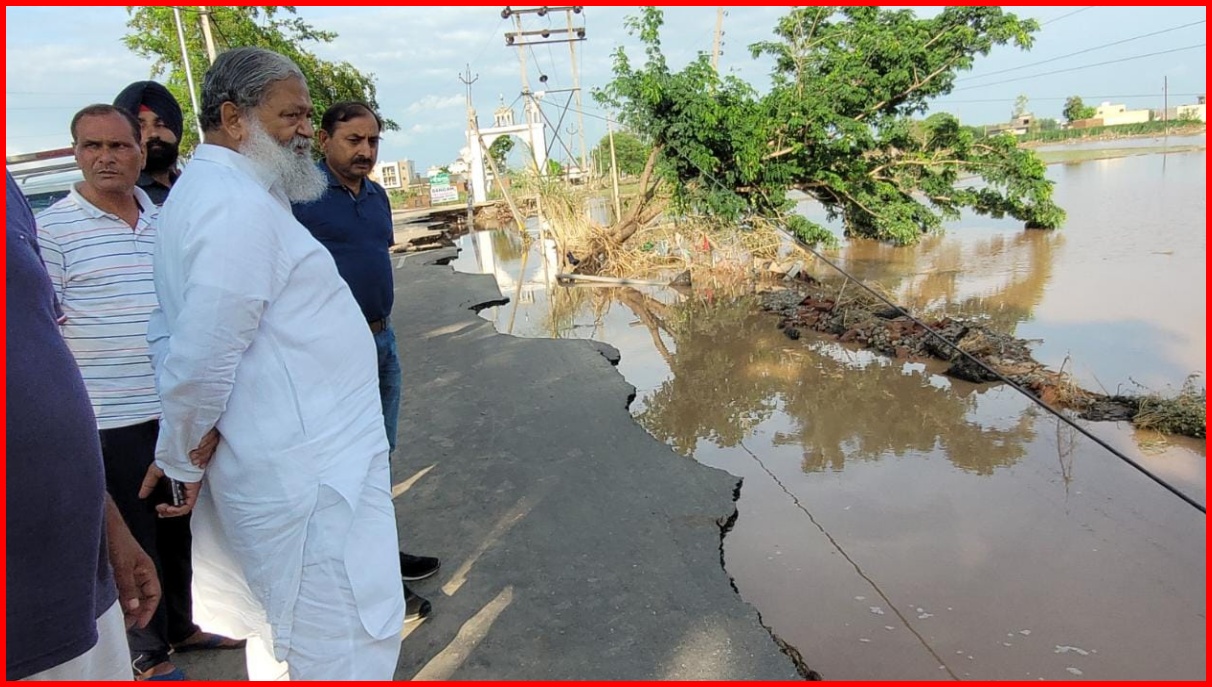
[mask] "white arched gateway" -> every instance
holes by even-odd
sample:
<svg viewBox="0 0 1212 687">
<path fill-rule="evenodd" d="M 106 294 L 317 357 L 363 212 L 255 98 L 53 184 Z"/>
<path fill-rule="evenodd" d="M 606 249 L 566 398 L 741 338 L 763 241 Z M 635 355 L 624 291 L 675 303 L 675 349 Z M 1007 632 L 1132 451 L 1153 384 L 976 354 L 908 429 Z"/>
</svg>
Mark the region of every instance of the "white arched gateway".
<svg viewBox="0 0 1212 687">
<path fill-rule="evenodd" d="M 494 127 L 480 129 L 480 135 L 483 140 L 483 149 L 474 138 L 475 133 L 469 130 L 467 134 L 470 157 L 472 194 L 475 203 L 487 202 L 487 185 L 485 156 L 495 140 L 503 136 L 516 135 L 532 149 L 539 171 L 545 172 L 547 157 L 547 148 L 545 138 L 545 127 L 542 116 L 532 99 L 527 99 L 524 109 L 527 123 L 515 124 L 513 110 L 502 105 L 494 111 Z"/>
</svg>

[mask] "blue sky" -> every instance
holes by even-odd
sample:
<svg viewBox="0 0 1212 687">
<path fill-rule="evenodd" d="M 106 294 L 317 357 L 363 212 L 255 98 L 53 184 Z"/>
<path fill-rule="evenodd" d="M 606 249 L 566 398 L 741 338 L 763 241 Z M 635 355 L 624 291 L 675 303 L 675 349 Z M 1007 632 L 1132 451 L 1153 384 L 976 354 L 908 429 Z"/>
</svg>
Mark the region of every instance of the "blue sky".
<svg viewBox="0 0 1212 687">
<path fill-rule="evenodd" d="M 1012 7 L 1007 9 L 1045 23 L 1030 53 L 1002 47 L 983 59 L 935 109 L 953 112 L 969 125 L 1005 121 L 1021 93 L 1038 117 L 1059 117 L 1065 97 L 1079 95 L 1092 105 L 1108 99 L 1135 108 L 1161 108 L 1164 78 L 1169 80 L 1170 105 L 1194 102 L 1206 81 L 1206 7 L 1071 7 Z M 298 15 L 317 27 L 339 34 L 332 44 L 310 46 L 321 58 L 345 60 L 376 77 L 381 107 L 402 129 L 385 137 L 380 157 L 385 160 L 412 158 L 419 169 L 451 162 L 465 144 L 464 86 L 457 78 L 469 61 L 474 76 L 473 95 L 483 126 L 490 124 L 491 111 L 502 98 L 506 104 L 518 102 L 521 83 L 518 49 L 505 46 L 504 33 L 515 27 L 500 17 L 501 7 L 298 7 Z M 128 82 L 150 77 L 150 64 L 121 45 L 127 16 L 124 7 L 6 7 L 6 148 L 7 154 L 67 146 L 70 115 L 89 102 L 108 101 Z M 585 105 L 585 136 L 590 149 L 605 133 L 605 112 L 590 98 L 589 89 L 609 82 L 612 51 L 623 44 L 635 63 L 643 56 L 623 27 L 623 18 L 636 12 L 635 7 L 586 7 L 573 24 L 586 27 L 587 40 L 576 45 Z M 787 7 L 727 7 L 721 69 L 744 78 L 763 91 L 768 83 L 769 63 L 749 58 L 747 45 L 767 38 Z M 716 6 L 666 8 L 665 51 L 675 69 L 713 46 Z M 539 90 L 539 74 L 547 74 L 549 91 L 573 86 L 567 44 L 529 47 L 526 57 L 531 90 Z M 524 14 L 523 30 L 566 25 L 563 13 L 547 18 Z M 580 153 L 572 110 L 563 120 L 561 137 L 574 152 Z M 559 118 L 566 95 L 550 94 L 544 108 L 553 122 Z"/>
</svg>

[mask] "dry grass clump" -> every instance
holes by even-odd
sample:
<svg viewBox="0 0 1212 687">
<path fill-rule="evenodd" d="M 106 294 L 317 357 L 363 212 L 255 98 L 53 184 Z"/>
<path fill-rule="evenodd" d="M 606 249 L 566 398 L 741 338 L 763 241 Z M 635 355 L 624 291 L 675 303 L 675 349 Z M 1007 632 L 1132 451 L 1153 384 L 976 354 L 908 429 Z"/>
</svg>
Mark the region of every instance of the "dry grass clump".
<svg viewBox="0 0 1212 687">
<path fill-rule="evenodd" d="M 596 274 L 607 276 L 641 278 L 689 270 L 693 273 L 748 271 L 755 258 L 775 258 L 784 242 L 776 227 L 766 221 L 743 227 L 724 223 L 705 217 L 682 217 L 674 220 L 662 214 L 621 244 L 614 240 L 611 227 L 591 220 L 590 204 L 600 204 L 611 217 L 614 211 L 608 195 L 586 186 L 573 186 L 556 179 L 527 174 L 517 178 L 514 188 L 521 194 L 532 194 L 538 199 L 546 229 L 558 245 L 561 258 L 570 253 L 576 257 L 595 256 Z M 650 206 L 660 208 L 667 206 L 668 198 L 660 190 Z M 632 199 L 624 199 L 622 214 L 627 215 Z"/>
<path fill-rule="evenodd" d="M 1147 394 L 1137 398 L 1138 410 L 1132 422 L 1135 426 L 1142 429 L 1149 429 L 1164 433 L 1179 434 L 1200 438 L 1206 438 L 1206 390 L 1196 386 L 1196 374 L 1187 378 L 1178 394 L 1168 398 L 1158 394 Z"/>
</svg>

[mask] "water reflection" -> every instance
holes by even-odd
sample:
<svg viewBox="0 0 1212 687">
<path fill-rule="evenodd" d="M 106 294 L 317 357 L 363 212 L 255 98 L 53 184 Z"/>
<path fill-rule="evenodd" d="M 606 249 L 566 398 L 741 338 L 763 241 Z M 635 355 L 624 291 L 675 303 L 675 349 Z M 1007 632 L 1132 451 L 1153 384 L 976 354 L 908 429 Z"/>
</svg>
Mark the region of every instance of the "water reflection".
<svg viewBox="0 0 1212 687">
<path fill-rule="evenodd" d="M 778 635 L 799 649 L 829 679 L 933 679 L 945 661 L 957 675 L 979 679 L 1072 678 L 1076 666 L 1093 679 L 1185 678 L 1204 674 L 1204 518 L 1124 463 L 1006 387 L 977 386 L 943 378 L 934 363 L 902 363 L 819 339 L 789 340 L 748 296 L 699 290 L 688 296 L 657 289 L 559 287 L 550 282 L 537 230 L 528 244 L 515 235 L 463 237 L 456 270 L 494 273 L 511 303 L 481 312 L 501 330 L 524 336 L 600 339 L 621 350 L 620 372 L 638 389 L 633 409 L 643 426 L 679 452 L 744 479 L 737 523 L 725 542 L 726 566 L 737 587 Z M 1062 232 L 1026 232 L 1012 222 L 965 220 L 950 233 L 909 249 L 850 241 L 834 257 L 919 311 L 940 308 L 982 316 L 1021 338 L 1042 339 L 1036 357 L 1057 368 L 1069 353 L 1092 386 L 1114 387 L 1127 378 L 1180 383 L 1186 370 L 1204 366 L 1203 153 L 1172 155 L 1163 180 L 1158 156 L 1049 169 L 1072 220 Z M 1205 443 L 1135 436 L 1128 424 L 1098 423 L 1092 427 L 1108 443 L 1202 502 L 1206 483 Z M 1061 647 L 1082 647 L 1080 661 Z M 875 614 L 874 604 L 904 614 Z"/>
<path fill-rule="evenodd" d="M 1063 232 L 1019 231 L 1011 234 L 999 233 L 960 240 L 950 235 L 926 237 L 918 247 L 898 247 L 867 240 L 854 240 L 830 257 L 843 268 L 868 284 L 879 286 L 895 301 L 920 314 L 942 311 L 955 315 L 984 318 L 991 327 L 1014 336 L 1019 324 L 1032 319 L 1035 308 L 1040 304 L 1053 277 L 1056 256 L 1064 247 L 1067 237 Z M 823 269 L 826 279 L 839 279 L 830 269 Z"/>
<path fill-rule="evenodd" d="M 771 317 L 756 313 L 755 299 L 718 300 L 696 297 L 668 306 L 633 290 L 622 299 L 654 333 L 667 333 L 675 352 L 664 351 L 671 376 L 641 400 L 644 408 L 636 417 L 653 435 L 691 457 L 702 440 L 723 448 L 735 447 L 775 413 L 785 416 L 793 429 L 773 435 L 774 446 L 800 446 L 804 472 L 843 470 L 847 460 L 877 460 L 881 457 L 940 451 L 957 467 L 983 476 L 1014 463 L 1024 455 L 1023 445 L 1034 437 L 1033 414 L 1026 408 L 1005 428 L 990 427 L 978 417 L 976 400 L 981 390 L 963 383 L 948 383 L 922 365 L 885 360 L 822 340 L 792 342 L 771 325 Z"/>
<path fill-rule="evenodd" d="M 984 316 L 1000 330 L 1037 342 L 1036 359 L 1055 369 L 1065 364 L 1085 387 L 1101 390 L 1136 390 L 1137 383 L 1156 391 L 1176 390 L 1189 375 L 1206 373 L 1206 155 L 1204 151 L 1101 160 L 1049 167 L 1048 177 L 1056 182 L 1056 201 L 1068 210 L 1068 223 L 1057 232 L 1024 231 L 1018 222 L 969 216 L 948 226 L 948 234 L 928 237 L 917 246 L 897 247 L 853 239 L 827 256 L 864 280 L 881 286 L 892 296 L 916 311 L 939 310 Z M 805 200 L 797 211 L 817 221 L 824 221 L 822 209 Z M 821 264 L 815 272 L 829 274 L 829 268 Z"/>
</svg>

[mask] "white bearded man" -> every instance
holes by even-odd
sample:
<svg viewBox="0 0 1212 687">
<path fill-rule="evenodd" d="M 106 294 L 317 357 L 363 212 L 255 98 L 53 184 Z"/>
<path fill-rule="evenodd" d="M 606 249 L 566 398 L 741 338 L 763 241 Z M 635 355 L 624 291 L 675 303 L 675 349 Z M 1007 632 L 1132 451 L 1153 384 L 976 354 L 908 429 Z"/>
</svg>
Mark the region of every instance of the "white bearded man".
<svg viewBox="0 0 1212 687">
<path fill-rule="evenodd" d="M 356 302 L 326 249 L 293 217 L 289 203 L 317 198 L 327 183 L 310 158 L 312 105 L 304 78 L 295 63 L 275 52 L 243 47 L 221 54 L 204 77 L 200 118 L 205 137 L 162 210 L 154 262 L 155 286 L 160 305 L 148 329 L 163 411 L 156 463 L 170 478 L 186 483 L 184 507 L 160 506 L 164 516 L 193 508 L 194 618 L 202 627 L 233 637 L 245 637 L 249 679 L 392 680 L 398 657 L 405 602 L 395 553 L 399 545 L 390 490 L 388 449 L 379 394 L 375 343 Z M 211 460 L 203 465 L 189 453 L 213 427 L 222 436 Z"/>
</svg>

